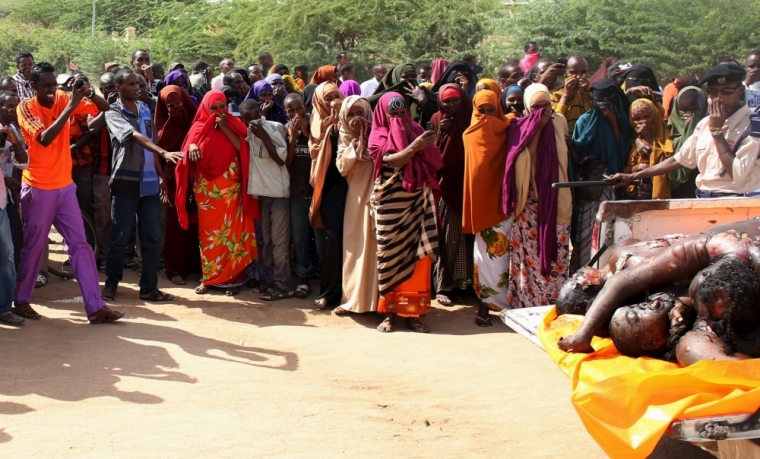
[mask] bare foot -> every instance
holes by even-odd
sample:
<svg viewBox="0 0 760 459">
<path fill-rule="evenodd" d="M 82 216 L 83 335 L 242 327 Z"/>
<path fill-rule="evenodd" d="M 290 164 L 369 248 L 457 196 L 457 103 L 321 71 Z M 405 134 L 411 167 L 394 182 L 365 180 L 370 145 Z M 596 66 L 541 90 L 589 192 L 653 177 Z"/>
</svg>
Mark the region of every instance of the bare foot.
<svg viewBox="0 0 760 459">
<path fill-rule="evenodd" d="M 377 330 L 379 331 L 388 333 L 393 331 L 394 321 L 394 316 L 390 315 L 385 317 L 383 321 L 378 325 Z"/>
<path fill-rule="evenodd" d="M 346 316 L 350 313 L 349 312 L 341 307 L 337 307 L 333 310 L 333 314 L 337 316 Z"/>
<path fill-rule="evenodd" d="M 170 278 L 170 281 L 176 285 L 186 285 L 186 283 L 184 279 L 181 276 L 177 275 Z"/>
<path fill-rule="evenodd" d="M 114 322 L 124 317 L 124 313 L 112 310 L 106 306 L 102 306 L 95 314 L 88 316 L 88 320 L 89 320 L 91 324 L 96 324 L 109 323 Z"/>
<path fill-rule="evenodd" d="M 206 293 L 209 289 L 210 288 L 206 286 L 202 284 L 195 289 L 195 293 L 201 295 Z"/>
<path fill-rule="evenodd" d="M 558 347 L 562 350 L 566 352 L 573 353 L 590 353 L 595 351 L 590 344 L 590 340 L 587 340 L 581 337 L 577 333 L 568 337 L 559 338 L 561 339 L 558 342 Z"/>
</svg>

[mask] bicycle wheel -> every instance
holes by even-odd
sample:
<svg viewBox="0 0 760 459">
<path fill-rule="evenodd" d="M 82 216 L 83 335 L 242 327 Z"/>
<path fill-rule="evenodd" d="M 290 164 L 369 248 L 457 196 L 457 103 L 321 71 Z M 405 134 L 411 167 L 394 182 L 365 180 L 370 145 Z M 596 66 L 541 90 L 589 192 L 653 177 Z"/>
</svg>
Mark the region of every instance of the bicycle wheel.
<svg viewBox="0 0 760 459">
<path fill-rule="evenodd" d="M 52 274 L 65 279 L 73 278 L 74 274 L 66 248 L 64 238 L 60 234 L 55 227 L 52 227 L 48 237 L 49 241 L 48 250 L 48 271 Z M 97 260 L 98 250 L 94 223 L 90 217 L 83 213 L 82 216 L 85 235 L 87 242 L 93 250 L 94 255 Z"/>
</svg>

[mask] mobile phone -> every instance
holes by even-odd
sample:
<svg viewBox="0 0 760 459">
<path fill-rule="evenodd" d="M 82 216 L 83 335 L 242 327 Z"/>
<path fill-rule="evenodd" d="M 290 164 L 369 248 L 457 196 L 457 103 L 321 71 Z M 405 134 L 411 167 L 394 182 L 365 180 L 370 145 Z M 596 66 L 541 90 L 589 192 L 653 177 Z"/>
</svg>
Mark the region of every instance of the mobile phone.
<svg viewBox="0 0 760 459">
<path fill-rule="evenodd" d="M 565 58 L 560 58 L 558 59 L 557 60 L 557 64 L 559 64 L 563 66 L 567 66 L 567 64 L 568 60 Z"/>
<path fill-rule="evenodd" d="M 435 124 L 432 122 L 428 122 L 426 125 L 426 129 L 429 131 L 434 131 L 435 129 Z"/>
<path fill-rule="evenodd" d="M 80 79 L 75 82 L 75 88 L 78 89 L 82 88 L 83 87 L 85 83 L 84 80 Z"/>
</svg>

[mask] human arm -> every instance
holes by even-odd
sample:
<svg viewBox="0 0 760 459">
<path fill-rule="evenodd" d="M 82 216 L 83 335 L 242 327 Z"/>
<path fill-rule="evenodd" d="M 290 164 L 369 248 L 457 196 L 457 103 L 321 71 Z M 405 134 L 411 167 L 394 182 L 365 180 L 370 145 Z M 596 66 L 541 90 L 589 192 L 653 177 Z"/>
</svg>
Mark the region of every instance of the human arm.
<svg viewBox="0 0 760 459">
<path fill-rule="evenodd" d="M 722 131 L 728 115 L 728 110 L 723 103 L 709 101 L 708 108 L 708 127 L 711 133 L 721 131 L 719 135 L 713 134 L 712 138 L 720 161 L 729 178 L 734 179 L 734 161 L 736 157 Z"/>
<path fill-rule="evenodd" d="M 268 133 L 261 123 L 262 121 L 258 123 L 251 123 L 248 127 L 248 131 L 253 138 L 257 138 L 262 142 L 270 157 L 280 167 L 287 164 L 278 154 L 277 150 Z"/>
<path fill-rule="evenodd" d="M 132 137 L 134 141 L 144 148 L 161 157 L 171 163 L 175 163 L 183 157 L 183 152 L 169 152 L 154 143 L 147 137 L 135 130 L 132 134 Z"/>
<path fill-rule="evenodd" d="M 14 153 L 13 152 L 14 162 L 18 164 L 17 168 L 22 165 L 28 165 L 29 159 L 28 154 L 21 141 L 14 131 L 10 126 L 5 126 L 0 129 L 0 133 L 6 133 L 7 137 L 7 141 L 13 145 Z"/>
<path fill-rule="evenodd" d="M 159 193 L 161 201 L 165 204 L 172 206 L 171 202 L 169 198 L 169 192 L 168 185 L 165 179 L 163 171 L 163 167 L 161 167 L 161 163 L 159 161 L 159 154 L 153 151 L 154 157 L 154 163 L 157 174 L 159 178 L 159 183 L 160 189 Z"/>
<path fill-rule="evenodd" d="M 557 345 L 564 351 L 586 353 L 594 351 L 590 345 L 592 337 L 601 326 L 608 323 L 614 313 L 628 299 L 636 294 L 658 286 L 666 285 L 676 281 L 690 278 L 709 264 L 710 260 L 706 246 L 707 237 L 704 236 L 670 246 L 654 257 L 649 264 L 642 264 L 615 274 L 609 278 L 589 308 L 581 326 L 572 336 L 561 338 Z"/>
<path fill-rule="evenodd" d="M 426 131 L 412 142 L 403 150 L 399 152 L 389 154 L 384 157 L 385 163 L 394 168 L 402 167 L 408 163 L 416 152 L 423 150 L 433 143 L 435 136 L 432 131 Z"/>
</svg>

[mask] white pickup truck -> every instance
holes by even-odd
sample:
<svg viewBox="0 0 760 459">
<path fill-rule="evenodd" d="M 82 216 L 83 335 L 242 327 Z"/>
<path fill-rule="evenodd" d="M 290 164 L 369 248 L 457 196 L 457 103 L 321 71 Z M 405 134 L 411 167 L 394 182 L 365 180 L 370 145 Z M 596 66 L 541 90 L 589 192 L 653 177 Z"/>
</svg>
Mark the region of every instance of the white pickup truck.
<svg viewBox="0 0 760 459">
<path fill-rule="evenodd" d="M 717 199 L 624 201 L 603 202 L 597 214 L 592 245 L 592 261 L 594 266 L 602 266 L 608 263 L 612 248 L 628 239 L 649 240 L 676 233 L 691 234 L 710 227 L 760 217 L 760 198 L 721 198 Z M 760 438 L 760 421 L 740 430 L 727 428 L 718 436 L 705 435 L 705 425 L 714 430 L 716 425 L 720 428 L 746 420 L 750 416 L 727 416 L 723 418 L 678 420 L 673 423 L 674 436 L 678 439 L 696 443 L 716 456 L 722 458 L 760 459 L 760 446 L 756 439 Z M 502 311 L 501 317 L 505 324 L 540 347 L 542 346 L 535 333 L 543 316 L 551 306 Z"/>
</svg>

